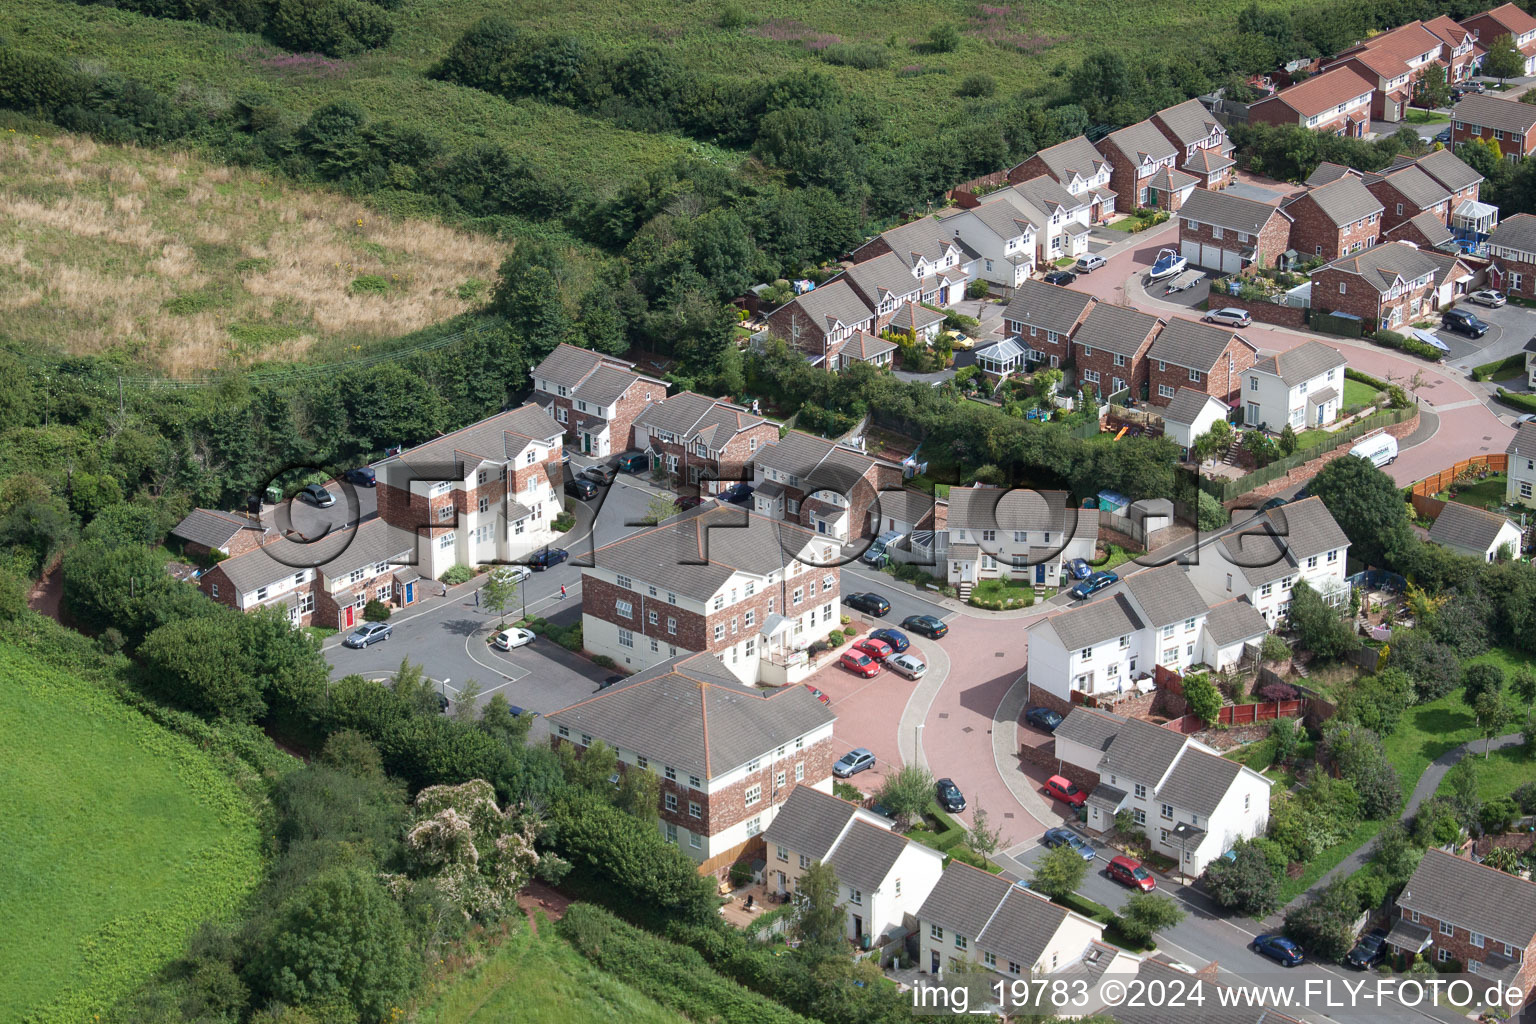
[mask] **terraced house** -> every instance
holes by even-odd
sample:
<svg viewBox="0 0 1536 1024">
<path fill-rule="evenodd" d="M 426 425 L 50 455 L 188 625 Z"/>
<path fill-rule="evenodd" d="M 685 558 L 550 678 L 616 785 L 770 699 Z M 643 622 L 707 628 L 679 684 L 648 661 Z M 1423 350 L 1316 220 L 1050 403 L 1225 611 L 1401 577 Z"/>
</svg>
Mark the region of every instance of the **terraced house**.
<svg viewBox="0 0 1536 1024">
<path fill-rule="evenodd" d="M 1461 20 L 1461 26 L 1472 33 L 1475 40 L 1484 50 L 1500 36 L 1509 35 L 1516 48 L 1524 58 L 1524 75 L 1536 74 L 1536 18 L 1514 3 L 1507 3 Z"/>
<path fill-rule="evenodd" d="M 650 403 L 636 418 L 633 428 L 633 446 L 649 455 L 653 470 L 664 472 L 675 485 L 681 483 L 699 487 L 701 494 L 712 494 L 736 481 L 751 479 L 751 464 L 758 450 L 778 440 L 780 425 L 752 414 L 741 406 L 690 391 Z"/>
<path fill-rule="evenodd" d="M 1443 225 L 1450 225 L 1452 197 L 1450 191 L 1414 164 L 1403 164 L 1389 168 L 1382 172 L 1366 174 L 1362 180 L 1366 187 L 1383 205 L 1382 225 L 1384 231 L 1422 214 L 1426 214 Z"/>
<path fill-rule="evenodd" d="M 837 280 L 846 281 L 875 315 L 873 333 L 877 334 L 886 328 L 902 305 L 919 301 L 921 284 L 904 261 L 894 253 L 885 253 L 872 259 L 849 267 Z"/>
<path fill-rule="evenodd" d="M 1072 195 L 1088 198 L 1090 222 L 1098 223 L 1116 213 L 1116 196 L 1110 186 L 1112 169 L 1108 160 L 1083 136 L 1076 137 L 1039 151 L 1035 155 L 1008 171 L 1008 182 L 1016 184 L 1042 176 L 1052 178 Z"/>
<path fill-rule="evenodd" d="M 1520 423 L 1506 450 L 1508 461 L 1508 474 L 1506 486 L 1506 503 L 1524 505 L 1528 507 L 1536 506 L 1536 423 Z M 1536 378 L 1536 362 L 1529 351 L 1533 346 L 1527 343 L 1527 374 Z"/>
<path fill-rule="evenodd" d="M 1349 592 L 1345 567 L 1349 541 L 1320 499 L 1312 497 L 1255 515 L 1242 530 L 1201 546 L 1199 562 L 1189 568 L 1192 579 L 1208 593 L 1224 598 L 1245 598 L 1271 626 L 1286 615 L 1295 583 L 1302 579 L 1328 603 L 1335 604 L 1347 600 Z"/>
<path fill-rule="evenodd" d="M 1472 269 L 1455 256 L 1402 241 L 1385 243 L 1328 264 L 1311 273 L 1313 307 L 1347 312 L 1379 328 L 1397 330 L 1431 315 L 1436 310 L 1449 307 L 1466 290 L 1473 277 Z"/>
<path fill-rule="evenodd" d="M 1131 308 L 1101 302 L 1094 305 L 1072 338 L 1078 384 L 1087 392 L 1103 398 L 1128 388 L 1132 397 L 1146 401 L 1149 390 L 1147 354 L 1155 337 L 1164 325 L 1164 320 Z"/>
<path fill-rule="evenodd" d="M 1198 188 L 1221 191 L 1231 183 L 1235 162 L 1231 155 L 1234 148 L 1223 125 L 1197 100 L 1192 99 L 1159 111 L 1152 116 L 1152 122 L 1179 150 L 1175 165 L 1178 170 L 1195 178 Z"/>
<path fill-rule="evenodd" d="M 1444 46 L 1442 40 L 1419 20 L 1374 36 L 1354 47 L 1340 52 L 1331 62 L 1325 62 L 1324 69 L 1343 66 L 1351 68 L 1374 87 L 1371 114 L 1374 119 L 1394 123 L 1403 119 L 1413 98 L 1417 83 L 1428 66 L 1439 61 Z"/>
<path fill-rule="evenodd" d="M 1446 15 L 1441 15 L 1422 23 L 1424 27 L 1435 35 L 1442 42 L 1442 49 L 1438 59 L 1447 69 L 1447 81 L 1453 85 L 1465 81 L 1473 76 L 1487 49 L 1478 45 L 1475 34 Z"/>
<path fill-rule="evenodd" d="M 1051 178 L 1043 175 L 1021 181 L 978 197 L 967 193 L 957 193 L 956 200 L 967 208 L 964 212 L 950 215 L 943 222 L 953 225 L 958 237 L 972 248 L 966 234 L 967 217 L 982 214 L 982 207 L 993 207 L 986 215 L 995 219 L 1004 218 L 996 230 L 1003 231 L 1016 219 L 1027 221 L 1033 228 L 1034 245 L 1033 262 L 1042 265 L 1063 258 L 1075 258 L 1086 252 L 1092 204 L 1092 194 L 1073 195 Z M 996 264 L 989 266 L 985 255 L 973 269 L 976 275 L 990 280 L 998 271 Z"/>
<path fill-rule="evenodd" d="M 531 372 L 536 402 L 545 408 L 564 431 L 567 439 L 582 453 L 602 457 L 625 450 L 634 419 L 649 401 L 666 396 L 668 386 L 665 382 L 639 374 L 632 363 L 575 346 L 562 343 Z"/>
<path fill-rule="evenodd" d="M 1487 238 L 1487 251 L 1491 261 L 1487 271 L 1490 286 L 1505 291 L 1508 295 L 1525 299 L 1536 299 L 1536 216 L 1521 213 L 1511 216 L 1497 226 Z"/>
<path fill-rule="evenodd" d="M 1322 72 L 1250 105 L 1249 112 L 1250 122 L 1280 125 L 1296 125 L 1335 135 L 1359 138 L 1368 133 L 1375 88 L 1374 82 L 1364 77 L 1352 67 L 1345 65 Z"/>
<path fill-rule="evenodd" d="M 903 471 L 899 464 L 867 455 L 862 451 L 792 429 L 776 442 L 761 449 L 755 461 L 753 507 L 758 514 L 802 525 L 814 533 L 842 543 L 877 532 L 872 517 L 877 494 L 902 487 Z"/>
<path fill-rule="evenodd" d="M 1025 360 L 1031 364 L 1047 363 L 1053 369 L 1070 359 L 1072 338 L 1098 300 L 1086 293 L 1030 279 L 1015 291 L 1003 315 L 1004 327 L 1008 336 L 1019 339 L 1026 345 Z"/>
<path fill-rule="evenodd" d="M 701 873 L 724 876 L 733 862 L 749 847 L 761 848 L 762 836 L 798 785 L 831 792 L 831 767 L 842 751 L 833 745 L 834 713 L 802 686 L 791 686 L 766 695 L 742 688 L 716 658 L 701 655 L 663 664 L 547 716 L 553 745 L 572 744 L 580 753 L 600 741 L 617 752 L 621 772 L 648 771 L 659 777 L 661 796 L 659 827 L 666 839 L 698 862 Z"/>
<path fill-rule="evenodd" d="M 947 580 L 958 588 L 964 600 L 976 582 L 988 579 L 1013 579 L 1055 587 L 1061 583 L 1063 564 L 1074 559 L 1093 559 L 1098 540 L 1098 510 L 1072 507 L 1065 492 L 977 487 L 951 489 L 946 524 L 949 536 Z"/>
</svg>

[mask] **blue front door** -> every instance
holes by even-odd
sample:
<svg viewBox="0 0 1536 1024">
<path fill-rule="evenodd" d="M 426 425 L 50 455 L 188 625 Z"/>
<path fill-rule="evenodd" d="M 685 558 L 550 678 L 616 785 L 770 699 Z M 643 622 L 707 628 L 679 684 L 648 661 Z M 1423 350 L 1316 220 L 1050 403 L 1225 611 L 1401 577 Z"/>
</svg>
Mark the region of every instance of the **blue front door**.
<svg viewBox="0 0 1536 1024">
<path fill-rule="evenodd" d="M 404 604 L 408 604 L 412 603 L 414 594 L 414 582 L 409 582 L 405 584 L 404 597 Z"/>
<path fill-rule="evenodd" d="M 1043 562 L 1036 565 L 1035 582 L 1041 584 L 1045 583 L 1046 579 L 1046 566 Z"/>
</svg>

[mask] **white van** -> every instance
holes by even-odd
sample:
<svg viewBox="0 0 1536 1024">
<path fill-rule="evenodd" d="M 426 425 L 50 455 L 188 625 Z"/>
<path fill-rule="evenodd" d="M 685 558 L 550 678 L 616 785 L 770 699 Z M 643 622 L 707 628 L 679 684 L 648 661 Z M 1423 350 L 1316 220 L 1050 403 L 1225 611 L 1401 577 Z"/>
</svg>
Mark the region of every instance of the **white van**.
<svg viewBox="0 0 1536 1024">
<path fill-rule="evenodd" d="M 1378 468 L 1392 463 L 1398 457 L 1398 446 L 1397 439 L 1389 434 L 1383 433 L 1362 440 L 1350 449 L 1350 454 L 1370 461 Z"/>
<path fill-rule="evenodd" d="M 862 556 L 862 560 L 868 565 L 879 565 L 886 559 L 888 551 L 893 548 L 904 536 L 903 532 L 894 530 L 885 532 L 876 538 Z"/>
</svg>

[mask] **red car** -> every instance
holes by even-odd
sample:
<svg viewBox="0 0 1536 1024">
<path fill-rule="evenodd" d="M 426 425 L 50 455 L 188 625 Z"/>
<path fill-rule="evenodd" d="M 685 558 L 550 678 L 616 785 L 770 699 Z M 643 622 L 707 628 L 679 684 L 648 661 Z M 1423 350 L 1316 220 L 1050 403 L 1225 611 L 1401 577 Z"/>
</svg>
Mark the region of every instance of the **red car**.
<svg viewBox="0 0 1536 1024">
<path fill-rule="evenodd" d="M 1046 792 L 1053 797 L 1063 801 L 1075 808 L 1083 806 L 1086 800 L 1087 793 L 1074 785 L 1071 781 L 1060 775 L 1054 775 L 1047 780 L 1044 787 Z"/>
<path fill-rule="evenodd" d="M 861 652 L 868 655 L 878 661 L 883 662 L 893 653 L 893 648 L 883 641 L 872 638 L 866 638 L 853 644 L 850 650 Z"/>
<path fill-rule="evenodd" d="M 1138 860 L 1122 855 L 1112 858 L 1106 870 L 1107 875 L 1112 879 L 1129 887 L 1137 888 L 1145 892 L 1153 891 L 1156 887 L 1155 877 Z"/>
<path fill-rule="evenodd" d="M 808 684 L 804 684 L 807 689 L 818 701 L 824 705 L 828 705 L 830 702 L 828 696 L 817 688 Z"/>
<path fill-rule="evenodd" d="M 871 679 L 880 673 L 881 667 L 879 661 L 860 651 L 851 650 L 844 653 L 839 660 L 842 667 L 858 675 Z"/>
</svg>

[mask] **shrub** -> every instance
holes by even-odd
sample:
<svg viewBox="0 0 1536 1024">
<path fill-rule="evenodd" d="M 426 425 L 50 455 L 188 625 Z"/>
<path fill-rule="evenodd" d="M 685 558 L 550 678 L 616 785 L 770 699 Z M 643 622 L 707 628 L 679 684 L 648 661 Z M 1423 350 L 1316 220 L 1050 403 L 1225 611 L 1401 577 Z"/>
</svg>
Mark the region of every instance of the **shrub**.
<svg viewBox="0 0 1536 1024">
<path fill-rule="evenodd" d="M 1515 789 L 1511 796 L 1523 814 L 1536 813 L 1536 782 L 1527 782 Z"/>
<path fill-rule="evenodd" d="M 739 888 L 748 884 L 753 879 L 753 872 L 751 866 L 747 863 L 738 861 L 730 866 L 729 873 L 729 878 L 732 885 Z"/>
<path fill-rule="evenodd" d="M 718 26 L 723 30 L 730 31 L 744 27 L 750 23 L 748 16 L 744 10 L 736 3 L 728 3 L 722 9 L 717 22 Z"/>
<path fill-rule="evenodd" d="M 934 27 L 930 32 L 928 39 L 928 48 L 931 52 L 942 53 L 952 52 L 958 48 L 960 41 L 960 35 L 957 27 L 952 24 L 945 23 Z"/>
<path fill-rule="evenodd" d="M 1441 357 L 1439 350 L 1416 338 L 1406 336 L 1390 330 L 1378 330 L 1367 339 L 1383 347 L 1396 349 L 1437 363 Z"/>
<path fill-rule="evenodd" d="M 985 74 L 976 74 L 967 77 L 962 81 L 957 91 L 958 96 L 973 98 L 980 98 L 992 96 L 996 90 L 996 83 L 992 76 Z"/>
<path fill-rule="evenodd" d="M 617 664 L 612 657 L 604 655 L 594 655 L 591 659 L 594 664 L 605 669 L 613 670 L 617 668 Z"/>
<path fill-rule="evenodd" d="M 363 613 L 364 621 L 379 622 L 387 621 L 391 615 L 391 610 L 388 605 L 378 599 L 367 601 Z"/>
<path fill-rule="evenodd" d="M 1270 683 L 1261 688 L 1259 695 L 1264 700 L 1270 702 L 1279 702 L 1295 700 L 1299 692 L 1291 683 Z"/>
<path fill-rule="evenodd" d="M 569 511 L 563 511 L 553 519 L 551 526 L 553 530 L 558 533 L 563 533 L 567 532 L 575 526 L 575 515 Z"/>
<path fill-rule="evenodd" d="M 989 282 L 983 279 L 978 278 L 967 285 L 966 294 L 967 298 L 974 299 L 984 298 L 988 296 L 990 288 Z"/>
<path fill-rule="evenodd" d="M 387 294 L 390 289 L 390 282 L 381 275 L 360 275 L 351 282 L 349 290 L 353 295 L 376 294 Z"/>
<path fill-rule="evenodd" d="M 828 46 L 820 52 L 821 59 L 830 64 L 868 70 L 886 67 L 890 61 L 889 51 L 881 44 L 839 43 Z"/>
<path fill-rule="evenodd" d="M 278 0 L 272 11 L 269 29 L 280 44 L 296 52 L 318 52 L 335 57 L 353 56 L 363 51 L 386 45 L 393 33 L 393 25 L 379 7 L 361 0 Z"/>
<path fill-rule="evenodd" d="M 1500 797 L 1485 802 L 1479 812 L 1479 823 L 1486 834 L 1501 834 L 1508 831 L 1521 811 L 1511 797 Z"/>
<path fill-rule="evenodd" d="M 439 578 L 440 582 L 450 586 L 460 585 L 474 578 L 475 574 L 472 568 L 463 564 L 456 564 L 446 569 Z"/>
</svg>

